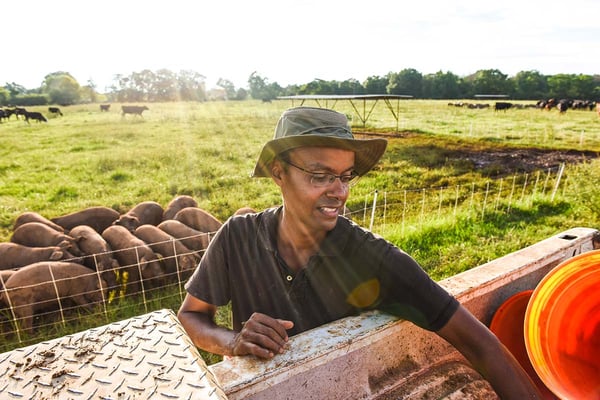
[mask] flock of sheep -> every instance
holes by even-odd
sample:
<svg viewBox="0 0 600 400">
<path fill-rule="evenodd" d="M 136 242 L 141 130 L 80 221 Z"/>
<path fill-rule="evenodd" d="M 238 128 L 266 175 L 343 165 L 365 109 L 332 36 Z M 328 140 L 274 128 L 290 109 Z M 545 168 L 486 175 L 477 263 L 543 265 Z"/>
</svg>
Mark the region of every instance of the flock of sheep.
<svg viewBox="0 0 600 400">
<path fill-rule="evenodd" d="M 24 212 L 15 219 L 10 242 L 0 243 L 0 306 L 10 310 L 13 318 L 19 322 L 22 329 L 32 332 L 34 315 L 42 311 L 63 309 L 68 305 L 88 308 L 106 301 L 111 291 L 125 295 L 133 295 L 187 279 L 196 267 L 209 242 L 211 235 L 221 227 L 222 222 L 208 212 L 198 207 L 197 202 L 190 196 L 183 195 L 174 198 L 164 209 L 159 203 L 152 201 L 141 202 L 124 214 L 107 207 L 92 207 L 62 216 L 49 219 L 35 212 Z M 241 208 L 235 214 L 241 214 L 255 211 L 249 208 Z"/>
</svg>

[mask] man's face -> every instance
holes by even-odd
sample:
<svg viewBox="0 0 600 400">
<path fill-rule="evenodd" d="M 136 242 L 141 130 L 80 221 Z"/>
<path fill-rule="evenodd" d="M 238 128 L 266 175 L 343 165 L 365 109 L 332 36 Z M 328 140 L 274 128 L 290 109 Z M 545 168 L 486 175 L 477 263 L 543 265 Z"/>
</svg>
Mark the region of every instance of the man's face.
<svg viewBox="0 0 600 400">
<path fill-rule="evenodd" d="M 316 179 L 313 178 L 311 183 L 312 173 L 323 173 L 348 176 L 354 171 L 354 151 L 323 147 L 303 147 L 291 151 L 289 155 L 289 161 L 293 166 L 279 160 L 274 168 L 282 179 L 274 179 L 281 188 L 284 202 L 286 217 L 291 219 L 301 229 L 306 229 L 306 234 L 324 234 L 335 227 L 338 215 L 343 212 L 344 206 L 349 194 L 349 187 L 337 178 L 332 182 L 321 186 L 315 185 Z"/>
</svg>

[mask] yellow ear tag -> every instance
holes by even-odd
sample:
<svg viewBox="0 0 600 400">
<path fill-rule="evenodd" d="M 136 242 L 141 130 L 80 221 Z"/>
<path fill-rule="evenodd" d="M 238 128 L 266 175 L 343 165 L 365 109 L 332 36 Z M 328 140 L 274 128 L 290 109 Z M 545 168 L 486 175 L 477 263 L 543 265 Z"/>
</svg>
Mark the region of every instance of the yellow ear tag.
<svg viewBox="0 0 600 400">
<path fill-rule="evenodd" d="M 352 292 L 347 296 L 346 302 L 358 308 L 366 308 L 374 304 L 378 298 L 380 293 L 380 284 L 378 279 L 374 278 L 362 283 L 352 290 Z"/>
</svg>

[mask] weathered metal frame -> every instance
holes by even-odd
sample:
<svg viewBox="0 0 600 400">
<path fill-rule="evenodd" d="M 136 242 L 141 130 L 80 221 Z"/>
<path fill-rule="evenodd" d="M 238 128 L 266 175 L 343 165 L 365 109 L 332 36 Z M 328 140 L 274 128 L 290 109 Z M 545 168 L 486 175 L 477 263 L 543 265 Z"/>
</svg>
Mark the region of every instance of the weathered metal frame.
<svg viewBox="0 0 600 400">
<path fill-rule="evenodd" d="M 399 101 L 402 99 L 409 99 L 413 97 L 408 95 L 380 95 L 373 94 L 369 95 L 308 95 L 280 96 L 276 98 L 280 100 L 292 100 L 292 106 L 295 106 L 295 101 L 299 100 L 302 107 L 307 100 L 312 100 L 316 102 L 319 107 L 323 107 L 321 101 L 325 100 L 325 108 L 334 108 L 339 100 L 345 100 L 349 102 L 362 123 L 362 127 L 365 128 L 367 122 L 379 100 L 383 100 L 393 116 L 396 123 L 396 131 L 398 131 L 399 125 Z M 375 101 L 367 111 L 367 101 Z M 362 112 L 357 106 L 357 101 L 362 101 Z M 396 100 L 396 105 L 395 110 L 391 100 Z M 333 105 L 329 106 L 329 101 L 333 101 Z"/>
</svg>

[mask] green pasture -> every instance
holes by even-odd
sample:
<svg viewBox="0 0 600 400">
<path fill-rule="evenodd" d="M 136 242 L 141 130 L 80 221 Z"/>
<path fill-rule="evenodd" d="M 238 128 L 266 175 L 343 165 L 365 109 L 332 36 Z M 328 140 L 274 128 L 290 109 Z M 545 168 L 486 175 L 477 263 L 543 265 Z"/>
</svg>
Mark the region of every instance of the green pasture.
<svg viewBox="0 0 600 400">
<path fill-rule="evenodd" d="M 397 211 L 386 214 L 385 229 L 378 226 L 376 231 L 409 252 L 438 280 L 576 226 L 600 228 L 600 189 L 596 181 L 600 164 L 591 158 L 584 163 L 566 166 L 560 189 L 553 198 L 541 190 L 547 171 L 537 172 L 539 183 L 523 201 L 508 202 L 508 194 L 499 189 L 488 199 L 482 197 L 492 180 L 497 187 L 499 179 L 506 179 L 505 190 L 517 172 L 506 170 L 503 164 L 477 168 L 460 154 L 465 150 L 484 153 L 502 150 L 547 149 L 600 152 L 600 120 L 595 112 L 570 110 L 565 114 L 528 108 L 503 111 L 448 106 L 448 101 L 402 100 L 397 104 L 398 122 L 383 102 L 365 104 L 367 112 L 372 111 L 366 126 L 362 126 L 354 108 L 347 102 L 338 101 L 333 108 L 351 116 L 357 136 L 367 133 L 385 134 L 389 142 L 388 149 L 380 164 L 354 187 L 348 205 L 351 210 L 366 210 L 365 202 L 374 192 L 396 194 L 396 202 L 408 193 L 421 190 L 433 198 L 438 192 L 450 212 L 435 205 L 426 210 L 418 205 L 418 197 L 410 201 L 414 206 L 409 216 Z M 258 101 L 148 104 L 143 117 L 120 116 L 120 104 L 112 104 L 110 112 L 100 112 L 98 104 L 62 107 L 63 117 L 49 115 L 46 108 L 30 108 L 47 116 L 48 123 L 27 123 L 13 119 L 0 123 L 0 241 L 9 241 L 14 220 L 22 212 L 35 211 L 49 218 L 97 205 L 109 206 L 123 213 L 141 201 L 153 200 L 165 205 L 176 195 L 186 194 L 195 197 L 200 206 L 224 221 L 240 207 L 247 206 L 260 210 L 281 202 L 276 185 L 267 179 L 250 179 L 250 174 L 263 143 L 272 137 L 274 126 L 281 112 L 293 103 L 276 100 L 269 104 Z M 177 308 L 181 300 L 181 288 L 155 296 L 145 304 L 138 302 L 94 316 L 79 319 L 77 325 L 41 333 L 42 337 L 55 336 L 105 323 L 107 318 L 121 319 L 157 308 Z M 493 208 L 475 213 L 455 206 L 452 199 L 443 200 L 443 188 L 453 193 L 455 187 L 477 188 L 478 202 L 495 203 Z M 528 175 L 518 174 L 519 188 L 536 176 L 531 170 Z M 5 349 L 16 346 L 14 340 L 0 338 Z M 404 226 L 423 215 L 429 216 L 425 222 Z M 467 191 L 460 199 L 466 204 L 473 192 Z"/>
</svg>

